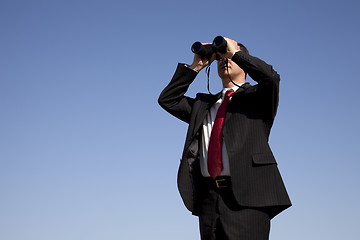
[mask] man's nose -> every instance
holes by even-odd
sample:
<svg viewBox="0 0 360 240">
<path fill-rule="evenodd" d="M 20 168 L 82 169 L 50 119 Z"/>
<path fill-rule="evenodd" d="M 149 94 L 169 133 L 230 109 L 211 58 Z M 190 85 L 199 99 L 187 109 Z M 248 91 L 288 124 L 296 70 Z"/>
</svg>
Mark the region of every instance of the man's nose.
<svg viewBox="0 0 360 240">
<path fill-rule="evenodd" d="M 229 63 L 229 59 L 227 58 L 222 58 L 219 60 L 219 64 L 228 64 Z"/>
</svg>

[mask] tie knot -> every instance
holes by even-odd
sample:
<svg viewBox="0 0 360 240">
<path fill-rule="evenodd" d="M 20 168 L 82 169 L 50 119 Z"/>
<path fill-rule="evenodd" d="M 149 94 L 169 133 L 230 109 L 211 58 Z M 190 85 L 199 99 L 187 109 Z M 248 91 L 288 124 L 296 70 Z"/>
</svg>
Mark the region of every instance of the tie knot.
<svg viewBox="0 0 360 240">
<path fill-rule="evenodd" d="M 231 89 L 229 90 L 227 90 L 225 94 L 229 99 L 234 93 L 235 92 Z"/>
</svg>

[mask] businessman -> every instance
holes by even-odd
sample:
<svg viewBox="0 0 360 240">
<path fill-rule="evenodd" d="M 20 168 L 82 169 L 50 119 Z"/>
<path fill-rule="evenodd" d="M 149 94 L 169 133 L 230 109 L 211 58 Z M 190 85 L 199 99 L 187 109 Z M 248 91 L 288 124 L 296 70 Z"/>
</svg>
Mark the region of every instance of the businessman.
<svg viewBox="0 0 360 240">
<path fill-rule="evenodd" d="M 272 66 L 257 58 L 250 55 L 246 47 L 226 37 L 227 46 L 225 52 L 214 52 L 209 60 L 195 53 L 192 65 L 179 64 L 172 79 L 162 92 L 158 100 L 161 107 L 174 116 L 189 124 L 183 153 L 178 172 L 178 187 L 185 206 L 195 215 L 199 217 L 200 237 L 204 240 L 264 240 L 269 238 L 270 226 L 270 219 L 292 205 L 279 172 L 276 161 L 268 144 L 269 136 L 277 110 L 279 98 L 279 85 L 280 77 Z M 194 99 L 184 95 L 200 71 L 217 59 L 217 70 L 224 89 L 215 95 L 210 94 L 198 93 Z M 245 81 L 248 74 L 257 84 L 253 86 Z"/>
</svg>

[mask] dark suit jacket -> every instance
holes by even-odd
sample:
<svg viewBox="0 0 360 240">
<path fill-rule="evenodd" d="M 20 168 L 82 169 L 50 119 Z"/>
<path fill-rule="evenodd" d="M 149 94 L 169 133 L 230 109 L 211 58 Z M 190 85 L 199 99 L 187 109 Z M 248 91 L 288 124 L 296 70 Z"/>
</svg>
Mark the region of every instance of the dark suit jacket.
<svg viewBox="0 0 360 240">
<path fill-rule="evenodd" d="M 289 207 L 291 203 L 279 172 L 276 161 L 268 144 L 269 135 L 276 113 L 278 105 L 279 84 L 280 78 L 272 66 L 257 58 L 242 52 L 237 52 L 231 59 L 236 63 L 258 84 L 254 86 L 246 83 L 235 92 L 229 105 L 224 125 L 223 133 L 229 158 L 233 192 L 238 203 L 243 206 L 252 207 L 265 207 L 271 210 L 272 217 Z M 178 187 L 182 198 L 187 208 L 197 216 L 199 191 L 199 180 L 201 176 L 199 164 L 199 151 L 201 147 L 201 131 L 203 120 L 209 109 L 222 94 L 213 95 L 198 93 L 195 99 L 185 96 L 186 91 L 197 75 L 197 73 L 180 63 L 171 81 L 161 94 L 158 101 L 163 108 L 171 114 L 189 124 L 186 140 L 178 174 Z"/>
</svg>

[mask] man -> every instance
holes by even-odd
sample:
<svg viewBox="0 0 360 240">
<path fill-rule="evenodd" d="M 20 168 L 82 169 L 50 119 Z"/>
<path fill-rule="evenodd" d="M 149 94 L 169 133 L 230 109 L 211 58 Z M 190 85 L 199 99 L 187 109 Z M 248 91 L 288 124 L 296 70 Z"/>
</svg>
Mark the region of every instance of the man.
<svg viewBox="0 0 360 240">
<path fill-rule="evenodd" d="M 186 140 L 178 174 L 178 187 L 185 205 L 193 214 L 199 216 L 200 233 L 201 239 L 212 240 L 217 239 L 264 240 L 269 238 L 270 220 L 276 215 L 292 205 L 289 198 L 277 167 L 277 164 L 268 144 L 269 135 L 277 110 L 280 77 L 272 67 L 263 61 L 250 55 L 245 47 L 231 39 L 225 38 L 227 45 L 226 53 L 215 52 L 210 59 L 204 59 L 195 53 L 192 65 L 179 64 L 171 81 L 161 94 L 158 101 L 161 106 L 171 114 L 189 124 Z M 198 93 L 195 99 L 185 96 L 187 89 L 201 70 L 217 58 L 218 74 L 222 81 L 224 90 L 215 95 Z M 245 81 L 246 73 L 259 84 L 252 86 Z"/>
</svg>

